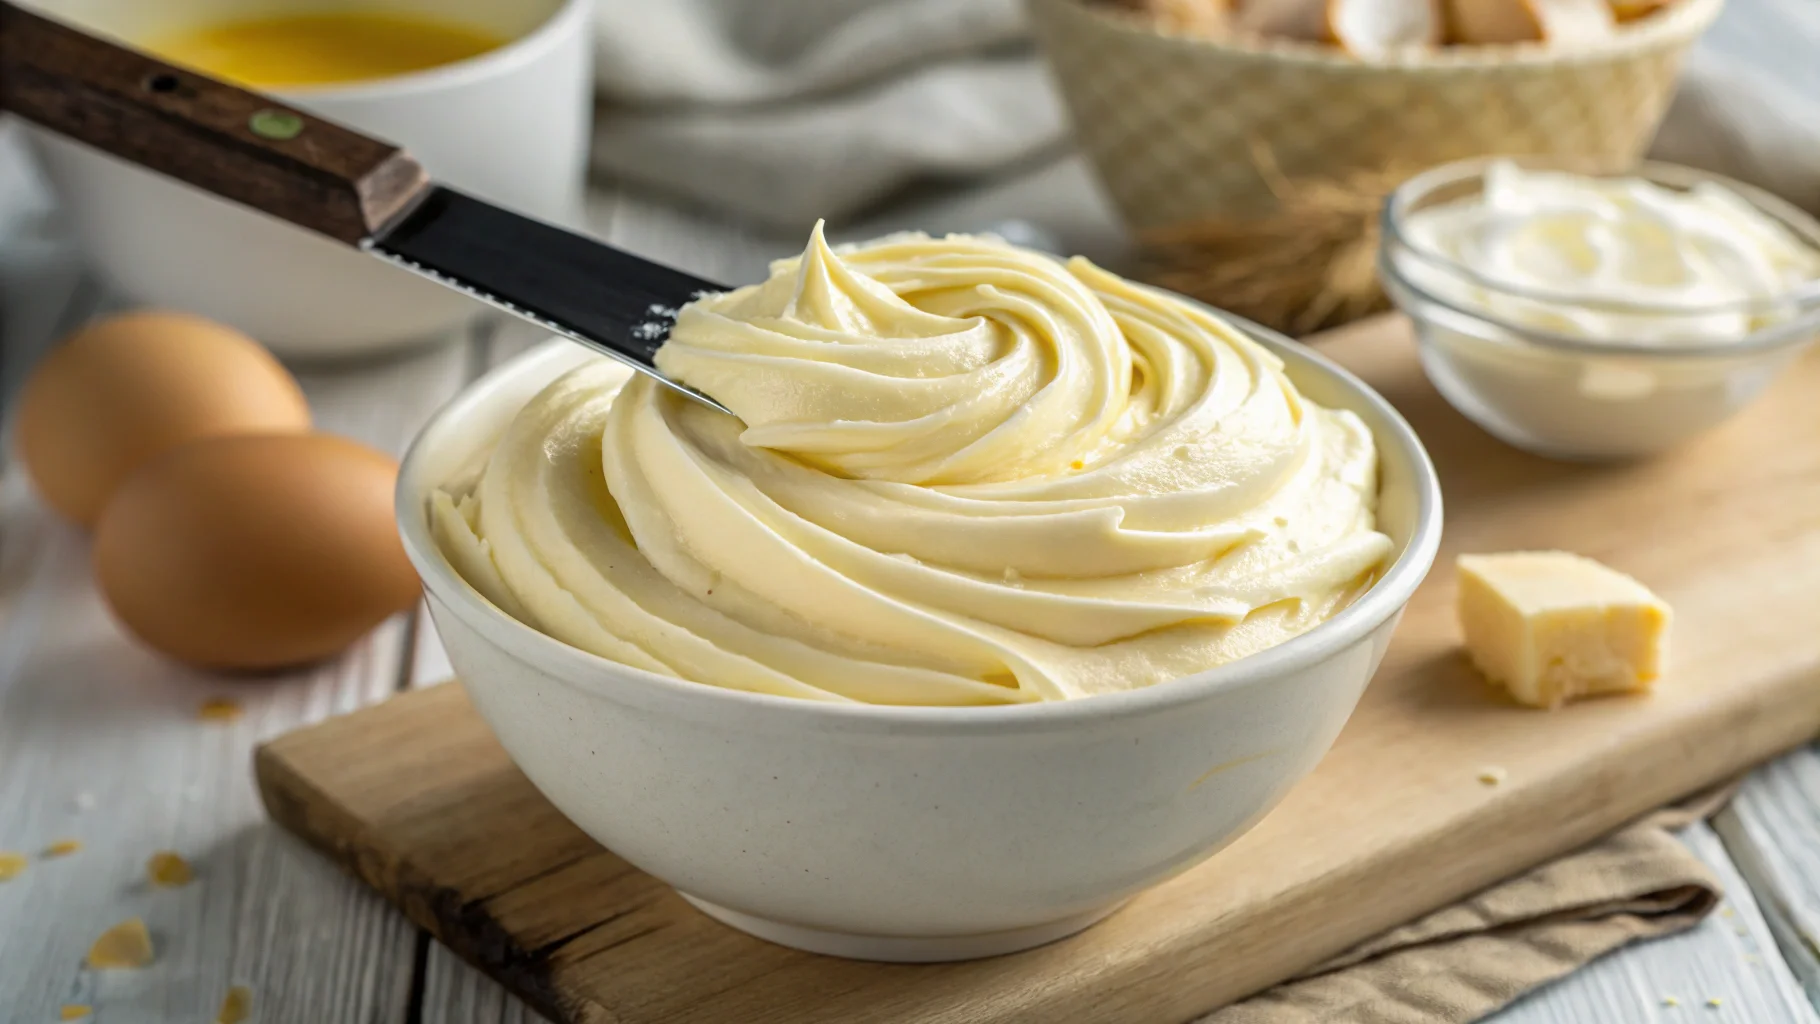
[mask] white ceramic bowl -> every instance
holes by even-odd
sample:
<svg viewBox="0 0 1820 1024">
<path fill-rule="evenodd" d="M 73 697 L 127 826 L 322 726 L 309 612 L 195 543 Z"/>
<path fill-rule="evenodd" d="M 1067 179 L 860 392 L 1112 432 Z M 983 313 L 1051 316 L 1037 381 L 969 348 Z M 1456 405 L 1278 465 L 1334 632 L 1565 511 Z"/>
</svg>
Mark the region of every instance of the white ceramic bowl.
<svg viewBox="0 0 1820 1024">
<path fill-rule="evenodd" d="M 914 961 L 970 958 L 1017 950 L 1065 936 L 1103 917 L 1136 892 L 1199 862 L 1254 824 L 1325 754 L 1376 669 L 1403 608 L 1433 561 L 1441 530 L 1440 494 L 1433 468 L 1415 434 L 1389 405 L 1353 377 L 1299 346 L 1261 334 L 1309 398 L 1360 413 L 1382 446 L 1381 526 L 1397 542 L 1394 566 L 1358 602 L 1316 629 L 1277 647 L 1204 673 L 1135 691 L 1068 702 L 984 708 L 911 708 L 840 705 L 759 695 L 664 678 L 595 657 L 537 632 L 490 605 L 455 573 L 432 541 L 425 506 L 434 487 L 474 468 L 531 394 L 590 355 L 563 341 L 531 350 L 469 387 L 428 424 L 404 462 L 397 495 L 400 527 L 451 663 L 481 713 L 526 776 L 572 821 L 632 864 L 666 881 L 702 910 L 737 928 L 792 947 L 857 958 Z"/>
<path fill-rule="evenodd" d="M 441 337 L 483 308 L 474 300 L 325 239 L 33 126 L 27 127 L 52 185 L 64 202 L 86 254 L 116 288 L 138 301 L 193 312 L 236 326 L 283 356 L 308 359 L 357 355 Z M 417 11 L 491 31 L 512 41 L 477 57 L 405 75 L 343 85 L 272 91 L 282 101 L 404 146 L 438 179 L 542 219 L 575 224 L 580 218 L 592 92 L 589 17 L 593 0 L 386 0 L 387 11 Z M 31 6 L 83 29 L 131 43 L 181 28 L 280 12 L 307 12 L 363 6 L 343 0 L 25 0 Z"/>
<path fill-rule="evenodd" d="M 1597 304 L 1599 312 L 1689 323 L 1685 336 L 1671 342 L 1583 338 L 1540 330 L 1502 319 L 1465 296 L 1481 292 L 1542 307 L 1576 305 L 1502 285 L 1410 240 L 1404 224 L 1423 209 L 1477 195 L 1493 158 L 1477 158 L 1437 167 L 1404 183 L 1385 204 L 1379 269 L 1386 291 L 1413 322 L 1423 367 L 1434 386 L 1457 410 L 1506 443 L 1542 456 L 1573 460 L 1623 459 L 1658 453 L 1713 428 L 1753 401 L 1820 333 L 1820 282 L 1787 296 L 1722 307 L 1674 311 L 1615 301 Z M 1704 181 L 1720 182 L 1820 251 L 1820 221 L 1754 187 L 1702 171 L 1660 163 L 1644 163 L 1624 172 L 1679 191 Z M 1709 313 L 1738 310 L 1774 314 L 1776 321 L 1741 339 L 1701 336 L 1698 326 Z M 1515 162 L 1525 167 L 1580 170 L 1576 162 L 1526 157 Z"/>
</svg>

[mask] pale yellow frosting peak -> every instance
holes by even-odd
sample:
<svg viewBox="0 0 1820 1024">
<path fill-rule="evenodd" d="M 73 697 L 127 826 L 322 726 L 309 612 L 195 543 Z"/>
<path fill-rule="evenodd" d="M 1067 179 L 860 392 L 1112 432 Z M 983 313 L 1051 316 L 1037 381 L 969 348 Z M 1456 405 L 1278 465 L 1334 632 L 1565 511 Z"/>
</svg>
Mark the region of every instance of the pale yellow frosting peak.
<svg viewBox="0 0 1820 1024">
<path fill-rule="evenodd" d="M 602 361 L 565 374 L 528 404 L 499 443 L 478 482 L 435 498 L 437 536 L 458 571 L 502 609 L 556 638 L 616 661 L 697 682 L 781 695 L 895 704 L 980 704 L 1062 699 L 1139 687 L 1193 673 L 1282 642 L 1333 616 L 1374 580 L 1392 546 L 1375 528 L 1376 456 L 1371 434 L 1355 416 L 1304 401 L 1273 356 L 1213 313 L 1075 260 L 1064 263 L 984 237 L 899 235 L 837 253 L 816 230 L 802 256 L 777 262 L 768 281 L 686 306 L 657 361 L 664 372 L 714 397 L 738 416 L 727 417 Z"/>
</svg>

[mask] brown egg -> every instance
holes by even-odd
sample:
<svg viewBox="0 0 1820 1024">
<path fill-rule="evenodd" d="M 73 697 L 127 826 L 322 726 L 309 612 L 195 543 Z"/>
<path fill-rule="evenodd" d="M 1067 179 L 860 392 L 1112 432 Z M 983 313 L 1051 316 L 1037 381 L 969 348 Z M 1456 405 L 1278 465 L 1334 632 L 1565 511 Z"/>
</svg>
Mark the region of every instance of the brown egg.
<svg viewBox="0 0 1820 1024">
<path fill-rule="evenodd" d="M 391 507 L 397 464 L 386 455 L 350 440 L 325 434 L 269 434 L 208 438 L 180 446 L 139 468 L 122 484 L 97 525 L 93 558 L 102 593 L 124 626 L 152 647 L 188 663 L 223 669 L 266 669 L 306 663 L 335 654 L 388 616 L 412 606 L 420 587 L 396 531 Z"/>
<path fill-rule="evenodd" d="M 23 387 L 16 425 L 17 448 L 25 466 L 47 503 L 76 522 L 93 526 L 117 486 L 136 466 L 188 440 L 231 433 L 307 431 L 311 423 L 307 403 L 295 380 L 274 357 L 244 335 L 228 327 L 184 313 L 140 311 L 103 319 L 77 332 L 47 354 Z"/>
</svg>

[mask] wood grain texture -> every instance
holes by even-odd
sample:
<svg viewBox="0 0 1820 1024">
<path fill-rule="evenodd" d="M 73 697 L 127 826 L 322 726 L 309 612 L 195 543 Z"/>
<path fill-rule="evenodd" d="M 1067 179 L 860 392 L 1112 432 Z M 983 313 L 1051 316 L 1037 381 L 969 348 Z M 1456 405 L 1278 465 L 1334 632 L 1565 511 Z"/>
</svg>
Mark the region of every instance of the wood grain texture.
<svg viewBox="0 0 1820 1024">
<path fill-rule="evenodd" d="M 426 962 L 423 984 L 424 997 L 419 1024 L 541 1024 L 549 1020 L 495 980 L 455 955 L 439 944 L 433 944 Z"/>
<path fill-rule="evenodd" d="M 0 848 L 33 853 L 66 836 L 83 842 L 81 851 L 57 860 L 35 860 L 22 877 L 0 886 L 0 1021 L 49 1021 L 62 1003 L 91 1003 L 101 1024 L 210 1020 L 229 984 L 249 985 L 262 1024 L 403 1023 L 410 993 L 417 934 L 408 921 L 289 836 L 271 827 L 260 811 L 247 768 L 253 746 L 262 738 L 388 697 L 399 681 L 408 629 L 402 617 L 387 623 L 330 664 L 254 679 L 223 678 L 171 663 L 130 641 L 112 622 L 90 583 L 86 537 L 44 511 L 15 466 L 0 479 Z M 458 344 L 342 371 L 301 375 L 319 426 L 396 453 L 434 407 L 464 379 L 465 354 Z M 84 971 L 83 954 L 101 930 L 135 913 L 146 919 L 158 950 L 157 962 L 142 972 Z M 198 880 L 182 889 L 152 890 L 143 879 L 146 858 L 168 848 L 193 861 Z M 232 723 L 202 723 L 196 708 L 211 696 L 238 700 L 246 714 Z M 9 333 L 8 346 L 29 340 Z"/>
<path fill-rule="evenodd" d="M 1729 895 L 1718 911 L 1689 932 L 1629 947 L 1533 993 L 1485 1020 L 1490 1024 L 1652 1024 L 1682 1019 L 1709 1024 L 1816 1024 L 1817 1018 L 1787 965 L 1777 955 L 1776 942 L 1751 891 L 1711 828 L 1698 824 L 1681 832 L 1682 840 L 1710 866 Z M 478 970 L 435 943 L 429 953 L 425 978 L 422 1024 L 536 1024 L 546 1019 Z M 1820 833 L 1805 839 L 1810 845 L 1820 843 Z M 1717 998 L 1721 1006 L 1709 1007 L 1706 1001 Z M 1784 759 L 1813 756 L 1804 751 Z M 1679 1005 L 1671 1008 L 1666 998 L 1673 997 Z M 1778 770 L 1768 765 L 1758 775 Z"/>
<path fill-rule="evenodd" d="M 1812 1001 L 1820 1004 L 1820 748 L 1809 746 L 1765 767 L 1746 781 L 1734 803 L 1714 821 L 1742 873 L 1755 890 L 1784 957 Z"/>
<path fill-rule="evenodd" d="M 399 148 L 185 68 L 166 63 L 0 1 L 0 108 L 91 146 L 341 241 L 355 243 L 377 232 L 428 186 L 423 167 Z M 300 130 L 284 136 L 253 129 L 254 114 L 282 114 L 294 119 Z"/>
<path fill-rule="evenodd" d="M 799 954 L 742 937 L 689 910 L 667 889 L 600 849 L 534 794 L 454 688 L 430 689 L 265 746 L 257 762 L 262 791 L 275 818 L 329 851 L 462 955 L 499 977 L 543 1011 L 571 1020 L 918 1021 L 1183 1020 L 1275 981 L 1356 941 L 1602 834 L 1641 812 L 1803 741 L 1820 725 L 1820 636 L 1798 619 L 1769 612 L 1820 603 L 1820 449 L 1779 442 L 1820 428 L 1820 411 L 1802 393 L 1820 385 L 1820 357 L 1809 358 L 1747 416 L 1671 458 L 1627 467 L 1565 466 L 1523 456 L 1495 443 L 1449 410 L 1418 373 L 1402 321 L 1387 318 L 1332 337 L 1322 348 L 1379 387 L 1430 440 L 1448 502 L 1448 537 L 1440 569 L 1412 603 L 1383 669 L 1328 759 L 1258 828 L 1207 864 L 1142 896 L 1102 925 L 1066 942 L 999 960 L 925 968 L 853 963 Z M 1520 709 L 1493 694 L 1460 659 L 1451 608 L 1453 552 L 1551 546 L 1571 547 L 1639 575 L 1677 607 L 1676 667 L 1655 696 L 1590 702 L 1552 715 Z M 1510 781 L 1490 789 L 1475 779 L 1483 764 L 1506 767 Z"/>
<path fill-rule="evenodd" d="M 1717 911 L 1690 931 L 1632 947 L 1532 994 L 1488 1020 L 1488 1024 L 1644 1024 L 1681 1020 L 1706 1024 L 1815 1024 L 1818 1019 L 1788 968 L 1776 954 L 1775 941 L 1755 900 L 1714 831 L 1703 822 L 1682 830 L 1681 839 L 1712 868 L 1728 896 Z"/>
</svg>

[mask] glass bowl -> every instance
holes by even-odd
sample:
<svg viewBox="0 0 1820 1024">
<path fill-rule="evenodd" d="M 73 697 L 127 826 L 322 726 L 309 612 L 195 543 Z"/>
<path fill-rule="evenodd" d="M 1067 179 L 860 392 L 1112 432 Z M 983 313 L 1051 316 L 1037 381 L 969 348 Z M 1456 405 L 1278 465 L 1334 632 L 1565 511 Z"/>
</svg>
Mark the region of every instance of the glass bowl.
<svg viewBox="0 0 1820 1024">
<path fill-rule="evenodd" d="M 1412 319 L 1422 365 L 1431 382 L 1456 409 L 1499 439 L 1537 455 L 1574 460 L 1624 459 L 1661 452 L 1715 426 L 1747 405 L 1820 334 L 1820 279 L 1778 296 L 1716 305 L 1644 305 L 1615 299 L 1597 300 L 1520 287 L 1489 277 L 1412 236 L 1408 219 L 1421 211 L 1479 195 L 1489 166 L 1506 159 L 1527 170 L 1586 171 L 1558 158 L 1475 158 L 1436 167 L 1407 181 L 1390 196 L 1383 209 L 1379 272 L 1388 296 Z M 1721 184 L 1820 253 L 1820 221 L 1765 192 L 1717 175 L 1669 164 L 1643 163 L 1619 174 L 1593 176 L 1638 178 L 1682 192 L 1706 181 Z M 1596 314 L 1608 330 L 1596 338 L 1571 325 Z M 1736 323 L 1740 313 L 1751 326 L 1745 333 L 1714 331 L 1715 320 Z M 1649 330 L 1627 335 L 1627 317 Z M 1535 326 L 1553 320 L 1555 329 Z"/>
</svg>

